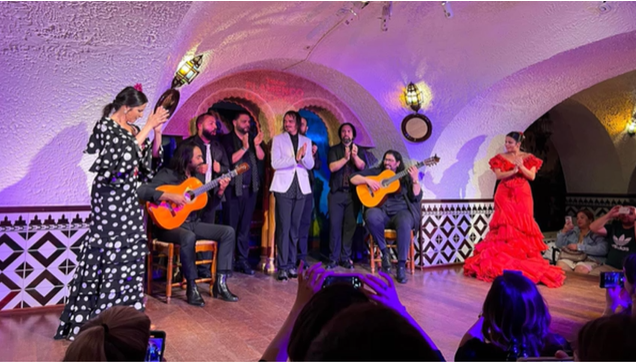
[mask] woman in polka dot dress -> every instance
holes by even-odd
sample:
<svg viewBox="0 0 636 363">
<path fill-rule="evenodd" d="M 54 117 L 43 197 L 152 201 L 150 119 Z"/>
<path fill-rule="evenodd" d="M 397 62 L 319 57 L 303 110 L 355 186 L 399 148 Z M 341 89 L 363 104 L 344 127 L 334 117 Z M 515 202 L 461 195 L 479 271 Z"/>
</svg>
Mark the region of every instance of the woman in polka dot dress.
<svg viewBox="0 0 636 363">
<path fill-rule="evenodd" d="M 86 153 L 99 155 L 90 170 L 96 174 L 91 191 L 91 227 L 81 244 L 77 267 L 69 288 L 70 296 L 60 319 L 60 324 L 55 339 L 67 338 L 71 340 L 78 334 L 81 325 L 107 308 L 117 305 L 127 305 L 143 311 L 145 257 L 147 250 L 142 211 L 136 191 L 141 184 L 148 181 L 159 166 L 162 152 L 161 145 L 161 127 L 168 119 L 168 112 L 161 107 L 151 115 L 142 129 L 132 124 L 141 117 L 147 104 L 147 98 L 141 91 L 141 85 L 122 90 L 111 104 L 104 107 L 102 119 L 95 125 L 87 147 Z M 148 139 L 150 130 L 154 130 L 154 143 Z"/>
</svg>

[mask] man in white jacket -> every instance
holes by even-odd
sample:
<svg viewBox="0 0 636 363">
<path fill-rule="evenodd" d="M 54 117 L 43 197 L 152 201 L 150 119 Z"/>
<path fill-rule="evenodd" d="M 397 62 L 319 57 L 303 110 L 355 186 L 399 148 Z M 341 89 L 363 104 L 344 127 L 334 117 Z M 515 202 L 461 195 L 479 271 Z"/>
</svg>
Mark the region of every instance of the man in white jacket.
<svg viewBox="0 0 636 363">
<path fill-rule="evenodd" d="M 289 111 L 284 115 L 283 122 L 284 132 L 274 137 L 272 144 L 272 167 L 275 171 L 270 188 L 276 199 L 276 206 L 275 210 L 278 280 L 284 280 L 297 277 L 296 262 L 299 237 L 299 228 L 306 195 L 311 193 L 308 171 L 314 167 L 314 161 L 311 150 L 311 140 L 304 136 L 299 134 L 300 124 L 300 115 L 294 111 Z"/>
</svg>

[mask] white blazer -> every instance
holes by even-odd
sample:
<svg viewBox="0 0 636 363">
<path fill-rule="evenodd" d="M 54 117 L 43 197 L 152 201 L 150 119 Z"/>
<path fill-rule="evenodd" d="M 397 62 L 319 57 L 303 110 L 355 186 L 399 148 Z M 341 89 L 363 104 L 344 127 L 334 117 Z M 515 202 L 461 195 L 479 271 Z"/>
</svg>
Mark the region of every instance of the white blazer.
<svg viewBox="0 0 636 363">
<path fill-rule="evenodd" d="M 270 189 L 271 192 L 285 193 L 290 188 L 295 174 L 298 176 L 299 185 L 303 195 L 311 194 L 311 187 L 307 170 L 314 168 L 314 159 L 312 153 L 312 144 L 310 139 L 302 135 L 298 134 L 298 151 L 303 145 L 307 145 L 305 156 L 301 159 L 300 164 L 296 162 L 295 154 L 290 135 L 286 132 L 273 137 L 272 148 L 271 166 L 275 170 Z"/>
</svg>

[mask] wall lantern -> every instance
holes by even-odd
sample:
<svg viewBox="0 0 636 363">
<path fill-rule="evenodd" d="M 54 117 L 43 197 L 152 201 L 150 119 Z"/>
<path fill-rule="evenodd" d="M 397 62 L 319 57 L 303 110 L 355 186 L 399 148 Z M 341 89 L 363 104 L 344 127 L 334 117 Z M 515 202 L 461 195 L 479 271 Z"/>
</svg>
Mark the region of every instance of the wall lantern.
<svg viewBox="0 0 636 363">
<path fill-rule="evenodd" d="M 634 136 L 636 133 L 636 114 L 634 114 L 631 119 L 632 120 L 628 121 L 626 128 L 627 133 L 631 136 Z"/>
<path fill-rule="evenodd" d="M 420 108 L 422 104 L 422 93 L 418 87 L 411 82 L 407 87 L 405 93 L 405 99 L 408 106 L 410 106 L 413 111 L 417 112 Z"/>
<path fill-rule="evenodd" d="M 421 90 L 416 85 L 411 82 L 407 87 L 404 94 L 406 103 L 415 113 L 407 116 L 402 120 L 401 129 L 403 136 L 408 140 L 412 142 L 422 142 L 426 140 L 431 136 L 432 126 L 430 119 L 425 115 L 417 113 L 423 104 L 423 96 Z"/>
<path fill-rule="evenodd" d="M 190 84 L 199 74 L 203 56 L 199 55 L 184 63 L 175 73 L 172 83 L 172 88 L 177 88 L 181 86 L 186 84 Z"/>
</svg>

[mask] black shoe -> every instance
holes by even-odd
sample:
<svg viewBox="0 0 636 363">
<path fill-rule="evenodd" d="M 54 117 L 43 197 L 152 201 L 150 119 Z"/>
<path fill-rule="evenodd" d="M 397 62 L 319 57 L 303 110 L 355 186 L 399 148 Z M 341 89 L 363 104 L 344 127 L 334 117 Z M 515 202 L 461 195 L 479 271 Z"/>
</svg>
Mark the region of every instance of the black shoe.
<svg viewBox="0 0 636 363">
<path fill-rule="evenodd" d="M 287 271 L 283 269 L 282 269 L 278 271 L 277 279 L 280 281 L 286 280 L 290 279 L 289 278 Z"/>
<path fill-rule="evenodd" d="M 234 302 L 238 301 L 238 297 L 230 292 L 227 286 L 227 274 L 217 273 L 215 282 L 213 286 L 213 297 L 218 298 L 222 300 L 230 302 Z"/>
<path fill-rule="evenodd" d="M 240 261 L 236 263 L 235 267 L 235 271 L 236 271 L 249 275 L 254 275 L 254 271 L 251 267 L 247 261 Z"/>
<path fill-rule="evenodd" d="M 326 269 L 333 269 L 337 267 L 337 263 L 335 261 L 331 261 L 331 259 L 325 266 Z"/>
<path fill-rule="evenodd" d="M 203 307 L 205 305 L 204 301 L 199 292 L 196 284 L 194 280 L 188 280 L 187 283 L 186 296 L 188 304 L 192 304 L 191 305 Z"/>
<path fill-rule="evenodd" d="M 341 266 L 346 269 L 353 269 L 354 267 L 351 261 L 350 260 L 340 261 L 340 266 Z"/>
<path fill-rule="evenodd" d="M 397 268 L 396 279 L 398 283 L 404 284 L 407 282 L 406 271 L 405 266 L 398 266 Z"/>
<path fill-rule="evenodd" d="M 288 276 L 291 278 L 296 278 L 298 277 L 298 273 L 296 268 L 291 268 L 287 270 Z"/>
<path fill-rule="evenodd" d="M 387 248 L 385 253 L 382 254 L 382 257 L 381 268 L 383 272 L 389 274 L 391 270 L 391 266 L 390 253 Z"/>
</svg>

